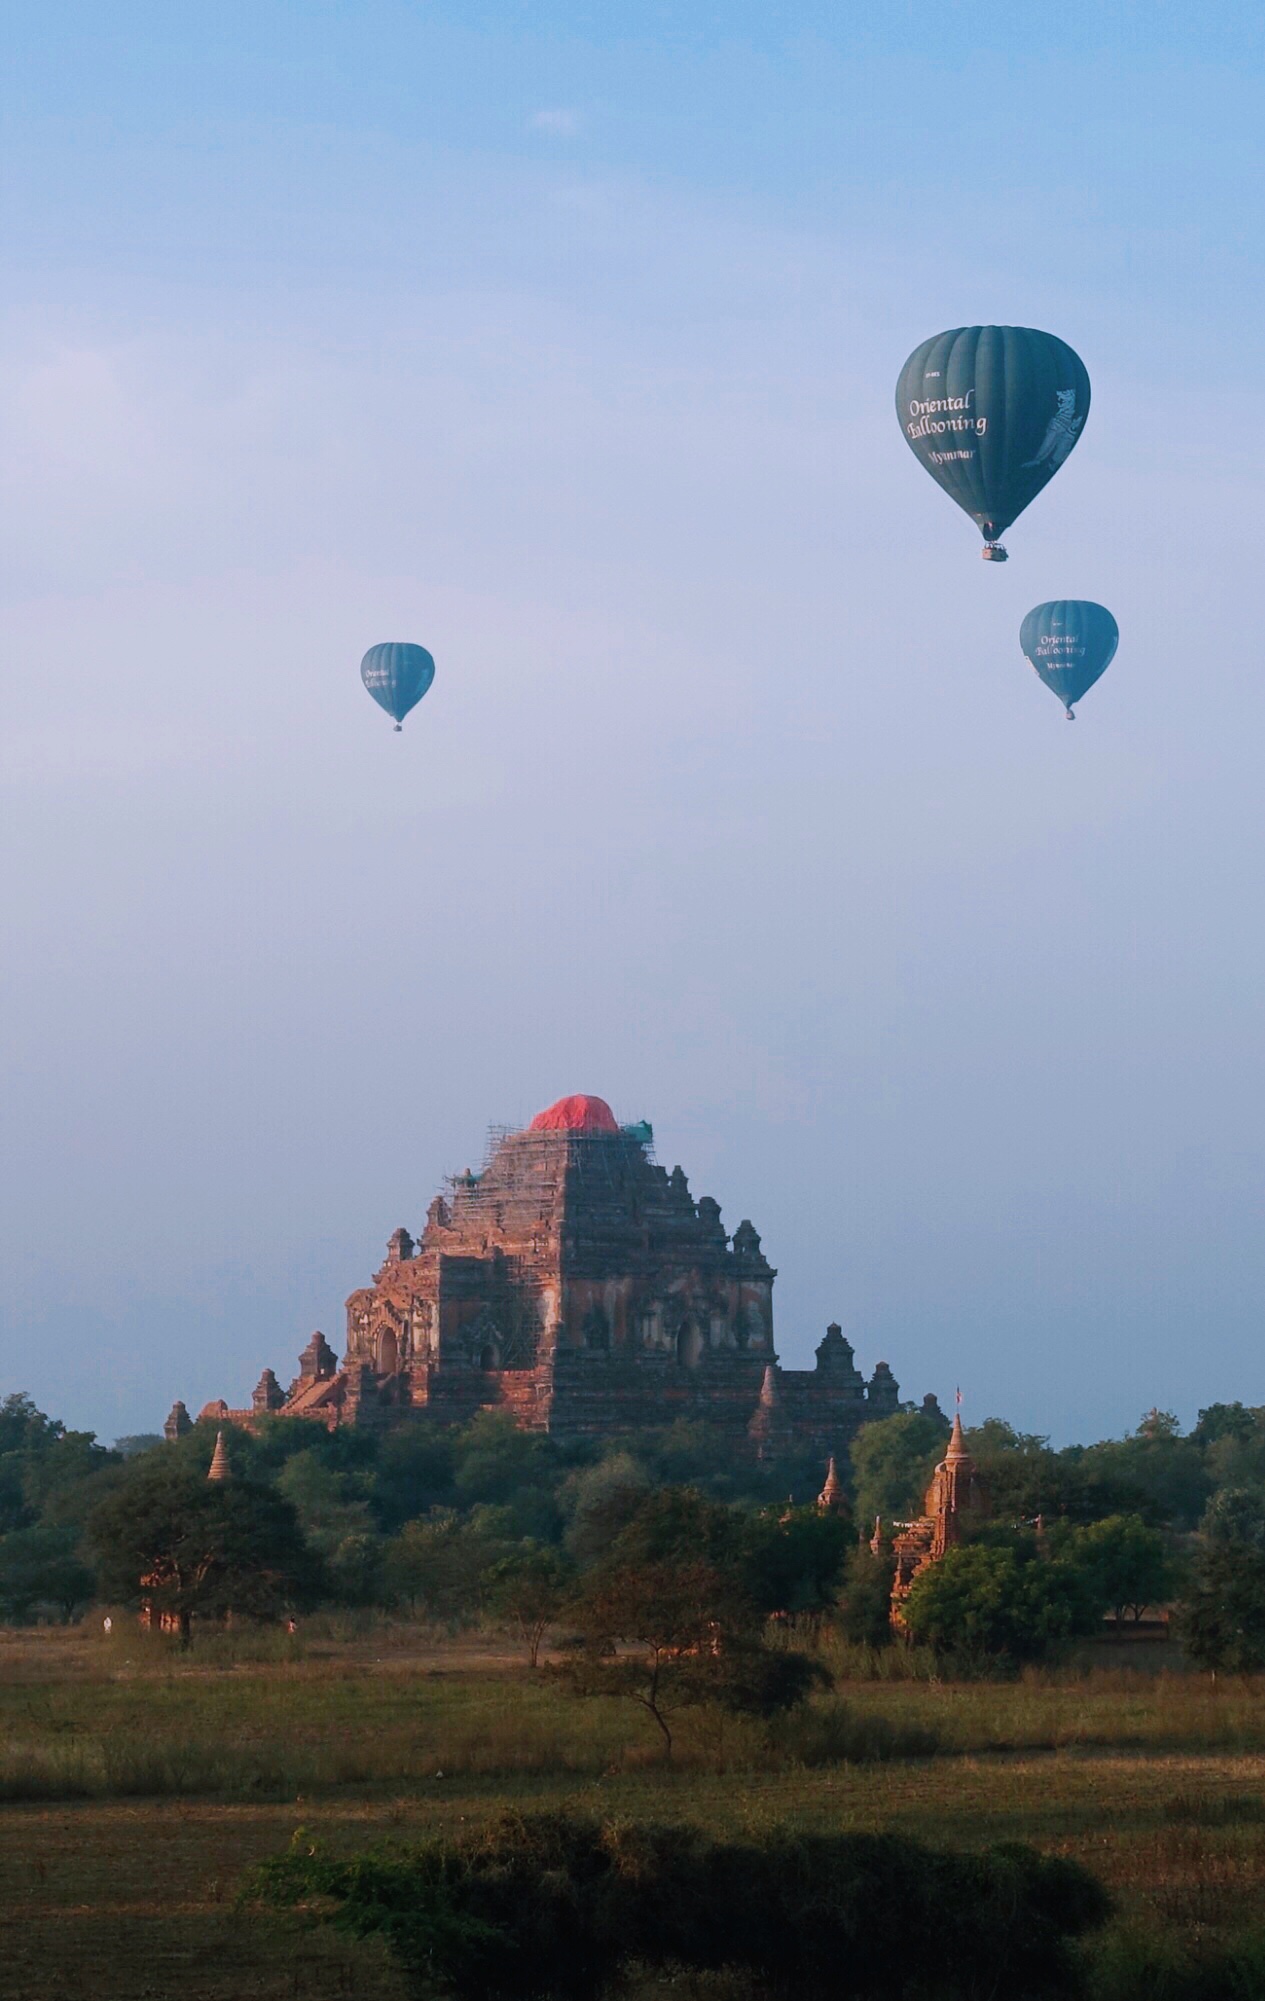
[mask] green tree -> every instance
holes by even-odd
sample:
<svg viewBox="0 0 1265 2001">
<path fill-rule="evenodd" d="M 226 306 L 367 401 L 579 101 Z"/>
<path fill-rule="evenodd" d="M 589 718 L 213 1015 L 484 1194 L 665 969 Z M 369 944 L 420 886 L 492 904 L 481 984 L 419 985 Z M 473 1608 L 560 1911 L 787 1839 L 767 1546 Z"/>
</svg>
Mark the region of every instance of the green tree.
<svg viewBox="0 0 1265 2001">
<path fill-rule="evenodd" d="M 193 1617 L 223 1617 L 231 1613 L 265 1620 L 312 1603 L 322 1590 L 321 1564 L 304 1540 L 292 1505 L 268 1486 L 239 1479 L 212 1483 L 195 1469 L 156 1452 L 133 1462 L 119 1484 L 94 1511 L 88 1527 L 104 1595 L 132 1604 L 146 1598 L 158 1612 L 174 1615 L 186 1640 Z"/>
<path fill-rule="evenodd" d="M 777 1614 L 817 1621 L 833 1606 L 846 1561 L 854 1542 L 849 1516 L 807 1507 L 795 1509 L 767 1509 L 746 1524 L 744 1572 L 754 1599 L 766 1614 Z"/>
<path fill-rule="evenodd" d="M 1233 1673 L 1253 1673 L 1265 1668 L 1265 1496 L 1255 1490 L 1231 1489 L 1215 1494 L 1201 1523 L 1201 1545 L 1192 1563 L 1176 1624 L 1188 1656 L 1197 1666 Z"/>
<path fill-rule="evenodd" d="M 788 1494 L 809 1502 L 819 1491 L 825 1467 L 817 1448 L 792 1446 L 765 1463 L 757 1463 L 745 1454 L 734 1452 L 732 1436 L 725 1426 L 680 1418 L 669 1426 L 639 1431 L 622 1440 L 622 1449 L 635 1458 L 650 1486 L 687 1486 L 716 1501 L 755 1503 L 784 1502 Z"/>
<path fill-rule="evenodd" d="M 1260 1429 L 1261 1411 L 1244 1406 L 1240 1400 L 1232 1403 L 1216 1403 L 1199 1411 L 1196 1425 L 1191 1435 L 1194 1442 L 1204 1448 L 1227 1438 L 1242 1440 L 1250 1438 Z"/>
<path fill-rule="evenodd" d="M 641 1460 L 625 1450 L 608 1455 L 595 1465 L 571 1473 L 561 1496 L 569 1518 L 564 1537 L 568 1551 L 582 1567 L 604 1557 L 614 1541 L 628 1526 L 652 1491 L 650 1478 Z"/>
<path fill-rule="evenodd" d="M 20 1452 L 11 1452 L 0 1457 L 0 1533 L 12 1531 L 31 1524 L 33 1516 L 25 1497 L 23 1481 L 24 1464 Z"/>
<path fill-rule="evenodd" d="M 0 1455 L 43 1449 L 65 1433 L 65 1425 L 40 1412 L 29 1395 L 23 1392 L 13 1392 L 0 1399 Z"/>
<path fill-rule="evenodd" d="M 125 1460 L 130 1459 L 155 1448 L 161 1447 L 165 1442 L 161 1433 L 141 1433 L 120 1436 L 115 1441 L 113 1450 Z"/>
<path fill-rule="evenodd" d="M 702 1556 L 688 1560 L 670 1556 L 659 1560 L 616 1561 L 588 1574 L 570 1609 L 569 1620 L 581 1637 L 582 1650 L 558 1670 L 577 1695 L 621 1696 L 639 1705 L 654 1722 L 662 1737 L 665 1759 L 673 1749 L 672 1718 L 681 1710 L 708 1704 L 737 1713 L 770 1716 L 801 1702 L 813 1686 L 830 1679 L 818 1664 L 797 1653 L 769 1648 L 763 1643 L 763 1616 L 734 1571 L 726 1572 Z"/>
<path fill-rule="evenodd" d="M 376 1525 L 364 1493 L 363 1475 L 327 1463 L 317 1451 L 306 1451 L 289 1456 L 275 1477 L 275 1489 L 293 1506 L 307 1541 L 326 1558 L 349 1538 L 369 1535 Z"/>
<path fill-rule="evenodd" d="M 1015 1536 L 1008 1541 L 981 1541 L 954 1547 L 917 1577 L 902 1612 L 913 1641 L 930 1646 L 941 1659 L 966 1670 L 993 1662 L 1012 1665 L 1044 1658 L 1069 1641 L 1096 1630 L 1102 1614 L 1081 1567 L 1066 1558 L 1042 1555 L 1033 1537 Z"/>
<path fill-rule="evenodd" d="M 856 1521 L 867 1530 L 877 1517 L 887 1524 L 920 1516 L 925 1492 L 935 1466 L 944 1453 L 944 1435 L 939 1423 L 922 1411 L 904 1412 L 864 1425 L 850 1445 Z"/>
<path fill-rule="evenodd" d="M 1179 1529 L 1193 1529 L 1204 1511 L 1212 1485 L 1200 1445 L 1194 1439 L 1181 1436 L 1177 1419 L 1170 1413 L 1153 1410 L 1145 1414 L 1137 1430 L 1124 1440 L 1106 1441 L 1083 1450 L 1077 1462 L 1086 1478 L 1098 1477 L 1131 1487 L 1150 1503 L 1152 1516 Z M 1126 1506 L 1111 1512 L 1143 1512 L 1141 1508 Z"/>
<path fill-rule="evenodd" d="M 1257 1673 L 1265 1668 L 1265 1552 L 1253 1544 L 1213 1543 L 1204 1547 L 1194 1560 L 1176 1626 L 1188 1657 L 1197 1666 L 1230 1673 Z"/>
<path fill-rule="evenodd" d="M 589 1526 L 600 1520 L 606 1533 L 598 1544 L 607 1565 L 626 1567 L 703 1562 L 727 1579 L 761 1619 L 776 1614 L 819 1616 L 832 1604 L 851 1540 L 850 1518 L 813 1508 L 767 1508 L 754 1515 L 686 1486 L 647 1491 L 634 1471 L 608 1485 L 597 1482 L 607 1462 L 581 1476 L 597 1504 Z"/>
<path fill-rule="evenodd" d="M 27 1395 L 17 1392 L 0 1402 L 0 1532 L 31 1526 L 45 1516 L 66 1522 L 82 1520 L 88 1496 L 95 1499 L 94 1478 L 122 1462 L 119 1456 L 98 1445 L 92 1432 L 68 1432 L 63 1424 L 39 1411 Z"/>
<path fill-rule="evenodd" d="M 26 1624 L 41 1607 L 54 1610 L 67 1622 L 93 1598 L 95 1575 L 79 1553 L 77 1532 L 70 1525 L 38 1524 L 0 1536 L 0 1619 L 13 1624 Z"/>
<path fill-rule="evenodd" d="M 435 1509 L 429 1516 L 410 1522 L 384 1546 L 382 1569 L 384 1589 L 392 1600 L 404 1603 L 435 1623 L 455 1627 L 475 1619 L 482 1606 L 485 1575 L 491 1563 L 507 1553 L 505 1543 L 489 1543 L 488 1537 L 451 1510 Z"/>
<path fill-rule="evenodd" d="M 387 1432 L 380 1441 L 368 1494 L 381 1529 L 392 1533 L 406 1522 L 424 1515 L 435 1507 L 452 1504 L 455 1446 L 450 1428 L 432 1422 L 418 1420 Z"/>
<path fill-rule="evenodd" d="M 1096 1603 L 1122 1621 L 1127 1613 L 1136 1623 L 1148 1606 L 1163 1605 L 1176 1585 L 1176 1572 L 1162 1533 L 1135 1516 L 1114 1516 L 1075 1530 L 1066 1543 L 1057 1545 L 1082 1573 Z"/>
<path fill-rule="evenodd" d="M 521 1430 L 507 1412 L 480 1411 L 454 1438 L 454 1498 L 459 1506 L 491 1505 L 509 1509 L 516 1520 L 518 1534 L 553 1540 L 561 1534 L 562 1518 L 556 1493 L 567 1469 L 557 1446 L 549 1438 Z"/>
<path fill-rule="evenodd" d="M 1134 1481 L 1093 1461 L 1077 1446 L 1055 1453 L 1044 1436 L 1020 1433 L 1000 1419 L 991 1418 L 966 1433 L 966 1441 L 987 1486 L 995 1519 L 1027 1523 L 1040 1516 L 1047 1522 L 1059 1520 L 1086 1523 L 1114 1514 L 1141 1513 L 1150 1517 L 1158 1512 L 1148 1493 Z"/>
<path fill-rule="evenodd" d="M 224 1431 L 225 1444 L 234 1477 L 274 1484 L 290 1459 L 301 1455 L 340 1475 L 350 1476 L 358 1494 L 368 1489 L 383 1442 L 383 1434 L 357 1426 L 338 1426 L 332 1431 L 307 1419 L 276 1414 L 263 1417 L 249 1430 L 235 1425 Z M 192 1465 L 208 1466 L 218 1427 L 214 1420 L 199 1419 L 191 1432 L 169 1449 Z"/>
<path fill-rule="evenodd" d="M 734 1454 L 731 1436 L 721 1426 L 680 1418 L 670 1425 L 640 1432 L 627 1441 L 653 1486 L 688 1485 L 714 1498 L 729 1500 L 745 1490 L 744 1473 L 748 1470 Z"/>
<path fill-rule="evenodd" d="M 574 1567 L 562 1552 L 549 1546 L 526 1541 L 511 1553 L 490 1565 L 485 1578 L 486 1602 L 493 1613 L 513 1623 L 528 1649 L 528 1664 L 533 1669 L 537 1668 L 541 1644 L 549 1627 L 557 1622 L 572 1594 L 575 1578 Z"/>
<path fill-rule="evenodd" d="M 469 1506 L 476 1503 L 511 1504 L 523 1488 L 543 1486 L 550 1489 L 557 1475 L 558 1448 L 545 1436 L 521 1430 L 508 1412 L 481 1411 L 453 1437 L 455 1491 L 459 1502 Z"/>
<path fill-rule="evenodd" d="M 1248 1429 L 1227 1429 L 1209 1443 L 1204 1454 L 1205 1466 L 1214 1489 L 1250 1488 L 1265 1492 L 1265 1423 L 1255 1422 L 1257 1413 L 1247 1413 L 1253 1421 Z"/>
<path fill-rule="evenodd" d="M 989 1417 L 976 1426 L 967 1428 L 965 1434 L 966 1442 L 972 1455 L 978 1462 L 998 1460 L 1009 1457 L 1031 1458 L 1039 1456 L 1049 1448 L 1048 1436 L 1022 1433 L 1006 1421 L 995 1417 Z"/>
<path fill-rule="evenodd" d="M 329 1595 L 343 1605 L 360 1607 L 381 1604 L 386 1596 L 384 1577 L 387 1542 L 375 1530 L 349 1531 L 329 1549 L 321 1551 Z"/>
<path fill-rule="evenodd" d="M 838 1622 L 843 1637 L 857 1645 L 881 1647 L 890 1643 L 892 1636 L 890 1617 L 894 1562 L 890 1543 L 882 1545 L 878 1552 L 872 1552 L 867 1542 L 853 1546 L 847 1558 L 839 1601 Z"/>
<path fill-rule="evenodd" d="M 1058 1458 L 1044 1436 L 1020 1433 L 1001 1419 L 990 1418 L 966 1432 L 966 1444 L 980 1469 L 997 1518 L 1022 1521 L 1041 1515 L 1056 1515 L 1066 1513 L 1066 1481 Z"/>
<path fill-rule="evenodd" d="M 1200 1526 L 1202 1535 L 1210 1545 L 1240 1547 L 1244 1546 L 1265 1552 L 1265 1494 L 1254 1488 L 1227 1488 L 1213 1495 Z"/>
<path fill-rule="evenodd" d="M 746 1568 L 750 1554 L 749 1518 L 737 1509 L 711 1499 L 689 1487 L 670 1487 L 644 1494 L 608 1551 L 608 1562 L 618 1565 L 706 1562 L 750 1594 L 750 1582 Z"/>
</svg>

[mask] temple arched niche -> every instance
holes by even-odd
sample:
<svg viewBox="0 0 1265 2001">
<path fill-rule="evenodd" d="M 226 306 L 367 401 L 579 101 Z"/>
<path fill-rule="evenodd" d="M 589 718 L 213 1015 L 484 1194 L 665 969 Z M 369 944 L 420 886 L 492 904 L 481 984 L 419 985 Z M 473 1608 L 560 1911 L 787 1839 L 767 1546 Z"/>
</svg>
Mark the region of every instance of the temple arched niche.
<svg viewBox="0 0 1265 2001">
<path fill-rule="evenodd" d="M 582 1328 L 582 1344 L 586 1350 L 599 1353 L 608 1353 L 611 1346 L 611 1331 L 608 1316 L 600 1304 L 594 1303 L 588 1309 L 584 1317 Z"/>
<path fill-rule="evenodd" d="M 742 1310 L 742 1325 L 743 1345 L 752 1349 L 760 1349 L 768 1346 L 768 1325 L 764 1308 L 758 1301 L 748 1299 Z"/>
<path fill-rule="evenodd" d="M 677 1336 L 677 1358 L 682 1365 L 692 1369 L 697 1367 L 701 1359 L 704 1346 L 704 1337 L 694 1316 L 690 1314 L 682 1323 Z"/>
<path fill-rule="evenodd" d="M 382 1329 L 379 1334 L 377 1348 L 377 1370 L 383 1374 L 395 1374 L 399 1366 L 399 1347 L 397 1335 L 393 1327 L 388 1326 Z"/>
<path fill-rule="evenodd" d="M 501 1329 L 486 1306 L 483 1306 L 469 1327 L 466 1338 L 468 1355 L 484 1373 L 499 1370 L 503 1365 L 504 1344 Z"/>
<path fill-rule="evenodd" d="M 673 1346 L 664 1323 L 663 1305 L 657 1300 L 649 1300 L 642 1303 L 636 1310 L 634 1325 L 638 1340 L 642 1348 L 652 1351 L 667 1351 Z"/>
</svg>

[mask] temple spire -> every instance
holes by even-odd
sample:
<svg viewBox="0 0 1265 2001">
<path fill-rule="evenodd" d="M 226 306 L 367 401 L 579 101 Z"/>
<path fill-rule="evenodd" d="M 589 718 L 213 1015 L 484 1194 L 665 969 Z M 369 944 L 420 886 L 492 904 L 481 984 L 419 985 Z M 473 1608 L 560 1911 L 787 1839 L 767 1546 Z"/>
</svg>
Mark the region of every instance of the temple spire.
<svg viewBox="0 0 1265 2001">
<path fill-rule="evenodd" d="M 231 1477 L 231 1471 L 224 1443 L 224 1435 L 221 1429 L 217 1434 L 216 1442 L 208 1474 L 208 1481 L 221 1482 L 228 1481 Z"/>
<path fill-rule="evenodd" d="M 951 1433 L 945 1457 L 946 1461 L 961 1460 L 969 1458 L 963 1435 L 960 1411 L 955 1411 Z"/>
<path fill-rule="evenodd" d="M 824 1512 L 842 1512 L 847 1504 L 842 1482 L 838 1474 L 835 1456 L 830 1455 L 825 1481 L 817 1500 L 817 1507 Z"/>
<path fill-rule="evenodd" d="M 761 1462 L 780 1456 L 790 1450 L 794 1442 L 794 1428 L 789 1414 L 785 1408 L 779 1369 L 776 1364 L 770 1363 L 765 1366 L 758 1403 L 748 1427 L 748 1434 L 756 1447 L 757 1456 Z"/>
</svg>

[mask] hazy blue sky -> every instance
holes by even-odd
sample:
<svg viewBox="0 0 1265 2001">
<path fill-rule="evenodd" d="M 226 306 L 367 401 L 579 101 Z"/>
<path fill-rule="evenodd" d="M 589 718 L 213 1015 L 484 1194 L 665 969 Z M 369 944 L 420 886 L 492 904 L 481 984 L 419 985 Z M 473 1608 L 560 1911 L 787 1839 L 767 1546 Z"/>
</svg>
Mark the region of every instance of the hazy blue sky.
<svg viewBox="0 0 1265 2001">
<path fill-rule="evenodd" d="M 1256 610 L 1265 507 L 1260 332 L 1265 295 L 1265 16 L 1238 5 L 764 5 L 82 4 L 5 5 L 0 164 L 4 1126 L 0 1382 L 107 1436 L 157 1425 L 175 1398 L 245 1397 L 266 1362 L 285 1380 L 314 1326 L 342 1347 L 342 1300 L 450 1172 L 480 1157 L 485 1129 L 580 1089 L 655 1123 L 659 1157 L 765 1235 L 784 1361 L 803 1366 L 830 1317 L 902 1382 L 1068 1439 L 1124 1430 L 1146 1407 L 1263 1400 L 1262 673 Z M 891 407 L 897 369 L 925 335 L 976 320 L 1048 327 L 1084 356 L 1095 400 L 1080 449 L 1008 537 L 1009 567 L 982 565 L 976 532 L 913 461 Z M 1062 594 L 1100 598 L 1120 620 L 1120 655 L 1070 729 L 1017 650 L 1022 613 Z M 438 659 L 436 686 L 401 738 L 359 687 L 366 645 L 415 637 Z"/>
</svg>

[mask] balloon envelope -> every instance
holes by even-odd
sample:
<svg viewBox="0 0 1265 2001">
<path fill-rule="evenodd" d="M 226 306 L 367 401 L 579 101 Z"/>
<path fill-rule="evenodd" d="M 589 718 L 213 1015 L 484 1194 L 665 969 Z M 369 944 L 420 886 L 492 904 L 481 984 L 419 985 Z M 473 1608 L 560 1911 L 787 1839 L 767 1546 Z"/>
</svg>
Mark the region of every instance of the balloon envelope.
<svg viewBox="0 0 1265 2001">
<path fill-rule="evenodd" d="M 1106 670 L 1117 650 L 1119 635 L 1116 620 L 1106 608 L 1092 601 L 1063 600 L 1047 602 L 1032 609 L 1023 620 L 1020 635 L 1021 648 L 1040 678 L 1064 704 L 1070 718 L 1073 703 L 1079 700 Z"/>
<path fill-rule="evenodd" d="M 987 543 L 993 543 L 1043 489 L 1077 443 L 1089 408 L 1090 386 L 1087 371 L 1073 349 L 1054 335 L 1026 328 L 983 326 L 948 331 L 923 342 L 907 360 L 896 385 L 897 412 L 907 441 L 923 467 L 980 528 Z"/>
<path fill-rule="evenodd" d="M 432 655 L 424 648 L 413 643 L 391 642 L 372 646 L 361 662 L 361 676 L 366 689 L 394 720 L 398 728 L 405 717 L 427 692 L 434 678 L 435 664 Z"/>
</svg>

